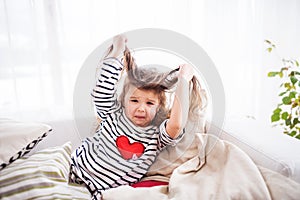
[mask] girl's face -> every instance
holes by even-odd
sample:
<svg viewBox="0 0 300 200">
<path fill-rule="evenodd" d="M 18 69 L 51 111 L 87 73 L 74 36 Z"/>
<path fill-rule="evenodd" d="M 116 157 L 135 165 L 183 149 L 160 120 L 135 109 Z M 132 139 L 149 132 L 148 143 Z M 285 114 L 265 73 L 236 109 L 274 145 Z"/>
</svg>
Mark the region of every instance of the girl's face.
<svg viewBox="0 0 300 200">
<path fill-rule="evenodd" d="M 125 103 L 124 101 L 125 112 L 126 116 L 131 120 L 131 122 L 137 126 L 144 127 L 149 125 L 154 118 L 159 107 L 159 101 L 158 96 L 154 91 L 150 90 L 145 90 L 137 89 L 137 88 L 133 86 L 129 86 L 129 90 L 128 91 L 125 95 Z"/>
</svg>

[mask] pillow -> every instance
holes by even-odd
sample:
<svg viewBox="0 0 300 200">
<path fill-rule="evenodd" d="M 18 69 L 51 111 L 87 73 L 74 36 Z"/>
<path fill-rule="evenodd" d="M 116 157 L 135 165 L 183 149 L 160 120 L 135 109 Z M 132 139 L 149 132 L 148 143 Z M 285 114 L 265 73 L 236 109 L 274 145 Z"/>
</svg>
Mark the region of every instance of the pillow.
<svg viewBox="0 0 300 200">
<path fill-rule="evenodd" d="M 0 199 L 73 199 L 90 199 L 90 194 L 87 189 L 83 186 L 68 183 L 70 163 L 71 146 L 71 142 L 68 142 L 61 146 L 48 148 L 37 152 L 28 157 L 26 156 L 17 160 L 6 168 L 0 171 Z"/>
<path fill-rule="evenodd" d="M 0 170 L 1 170 L 11 163 L 20 158 L 31 151 L 43 138 L 45 138 L 52 129 L 49 125 L 39 123 L 35 123 L 19 122 L 7 119 L 0 119 Z"/>
</svg>

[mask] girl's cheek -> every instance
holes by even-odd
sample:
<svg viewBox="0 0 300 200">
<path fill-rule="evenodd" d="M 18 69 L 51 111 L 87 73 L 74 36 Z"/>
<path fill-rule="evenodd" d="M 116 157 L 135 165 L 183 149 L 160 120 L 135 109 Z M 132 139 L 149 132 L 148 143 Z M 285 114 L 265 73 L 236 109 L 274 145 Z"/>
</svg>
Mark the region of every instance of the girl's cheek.
<svg viewBox="0 0 300 200">
<path fill-rule="evenodd" d="M 155 107 L 152 107 L 150 111 L 151 118 L 152 118 L 156 115 L 157 109 L 156 105 Z"/>
</svg>

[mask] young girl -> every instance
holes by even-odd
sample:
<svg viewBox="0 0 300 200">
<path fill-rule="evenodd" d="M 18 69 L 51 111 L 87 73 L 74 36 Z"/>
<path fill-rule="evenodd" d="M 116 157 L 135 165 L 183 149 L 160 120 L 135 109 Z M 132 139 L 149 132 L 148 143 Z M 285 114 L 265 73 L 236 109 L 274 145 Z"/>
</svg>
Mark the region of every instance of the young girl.
<svg viewBox="0 0 300 200">
<path fill-rule="evenodd" d="M 124 35 L 114 37 L 112 46 L 108 54 L 103 60 L 101 67 L 101 71 L 94 89 L 92 95 L 97 113 L 101 120 L 100 127 L 93 137 L 88 138 L 72 153 L 70 181 L 80 183 L 84 183 L 91 193 L 94 199 L 101 199 L 101 191 L 122 185 L 130 185 L 139 181 L 146 173 L 160 151 L 168 145 L 175 145 L 182 137 L 184 133 L 184 127 L 187 121 L 190 107 L 194 111 L 201 107 L 201 101 L 193 106 L 189 106 L 190 97 L 189 82 L 196 91 L 198 83 L 193 75 L 193 69 L 187 65 L 182 65 L 177 70 L 173 70 L 167 73 L 158 72 L 148 68 L 138 68 L 126 46 L 127 39 Z M 116 86 L 121 76 L 123 70 L 127 70 L 127 76 L 122 93 L 118 101 L 116 93 Z M 171 112 L 166 109 L 166 97 L 165 92 L 175 87 L 176 85 L 175 96 L 172 107 Z M 121 53 L 123 58 L 119 60 Z M 194 93 L 197 100 L 197 93 Z M 124 60 L 123 64 L 120 60 Z"/>
</svg>

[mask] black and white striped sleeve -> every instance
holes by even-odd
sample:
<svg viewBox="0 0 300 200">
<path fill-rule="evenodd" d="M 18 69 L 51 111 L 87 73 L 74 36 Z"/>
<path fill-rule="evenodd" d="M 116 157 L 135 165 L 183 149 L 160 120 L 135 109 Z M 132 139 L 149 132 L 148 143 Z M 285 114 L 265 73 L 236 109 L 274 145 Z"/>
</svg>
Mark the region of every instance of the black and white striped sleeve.
<svg viewBox="0 0 300 200">
<path fill-rule="evenodd" d="M 108 58 L 104 59 L 101 66 L 101 70 L 99 75 L 97 78 L 96 84 L 93 90 L 91 95 L 92 95 L 95 106 L 97 113 L 101 119 L 105 119 L 108 112 L 112 111 L 113 110 L 117 107 L 116 85 L 120 78 L 123 67 L 123 65 L 118 59 L 114 58 Z"/>
<path fill-rule="evenodd" d="M 161 150 L 165 148 L 165 147 L 169 145 L 174 146 L 182 139 L 185 132 L 185 129 L 183 129 L 181 133 L 175 138 L 171 138 L 167 132 L 166 129 L 166 124 L 168 120 L 167 118 L 165 121 L 163 121 L 159 128 L 160 132 L 159 139 L 159 149 Z"/>
</svg>

